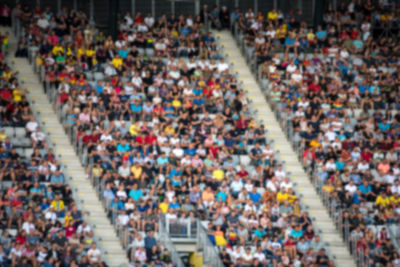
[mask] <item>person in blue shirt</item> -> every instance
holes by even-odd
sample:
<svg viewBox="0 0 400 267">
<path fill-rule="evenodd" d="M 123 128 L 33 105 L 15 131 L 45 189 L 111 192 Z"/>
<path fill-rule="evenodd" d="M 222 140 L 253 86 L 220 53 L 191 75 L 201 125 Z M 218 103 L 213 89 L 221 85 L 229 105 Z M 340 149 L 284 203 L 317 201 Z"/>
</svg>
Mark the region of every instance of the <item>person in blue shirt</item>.
<svg viewBox="0 0 400 267">
<path fill-rule="evenodd" d="M 226 187 L 224 187 L 217 193 L 216 197 L 216 201 L 222 202 L 226 202 L 228 195 L 226 191 Z"/>
<path fill-rule="evenodd" d="M 111 188 L 110 184 L 107 184 L 105 189 L 103 193 L 103 196 L 106 200 L 113 201 L 115 197 L 115 195 Z"/>
<path fill-rule="evenodd" d="M 53 190 L 63 190 L 64 186 L 64 181 L 65 183 L 63 172 L 62 174 L 60 170 L 56 170 L 56 172 L 51 176 L 50 183 Z"/>
<path fill-rule="evenodd" d="M 169 203 L 168 209 L 176 210 L 180 209 L 181 206 L 179 202 L 178 203 L 176 197 L 173 197 L 172 201 L 173 202 Z"/>
<path fill-rule="evenodd" d="M 98 94 L 102 94 L 104 90 L 103 83 L 103 82 L 104 81 L 100 80 L 96 83 L 95 88 Z"/>
<path fill-rule="evenodd" d="M 195 155 L 196 155 L 196 151 L 197 151 L 195 147 L 194 148 L 194 144 L 190 143 L 188 149 L 187 147 L 184 151 L 185 155 L 188 155 L 192 157 Z"/>
<path fill-rule="evenodd" d="M 266 232 L 260 224 L 259 227 L 255 230 L 254 234 L 257 238 L 261 239 L 265 237 L 266 236 Z"/>
<path fill-rule="evenodd" d="M 254 186 L 252 192 L 249 193 L 249 196 L 251 200 L 255 203 L 258 203 L 262 198 L 261 194 L 258 191 L 257 193 L 257 188 L 255 187 Z"/>
<path fill-rule="evenodd" d="M 360 185 L 359 185 L 358 189 L 363 199 L 369 201 L 374 201 L 376 196 L 373 192 L 372 189 L 371 185 L 367 182 L 369 181 L 364 180 L 362 184 Z"/>
<path fill-rule="evenodd" d="M 172 168 L 170 172 L 169 177 L 171 179 L 173 179 L 174 176 L 180 176 L 184 173 L 183 172 L 180 167 L 174 167 L 176 168 Z"/>
<path fill-rule="evenodd" d="M 118 50 L 118 53 L 121 58 L 126 59 L 129 53 L 129 48 L 128 50 L 126 46 L 124 46 L 124 47 Z"/>
<path fill-rule="evenodd" d="M 335 162 L 336 168 L 338 171 L 342 171 L 344 168 L 346 164 L 345 163 L 342 158 L 340 158 Z"/>
<path fill-rule="evenodd" d="M 120 143 L 118 143 L 116 148 L 118 152 L 125 152 L 130 151 L 130 146 L 125 139 L 122 139 Z"/>
<path fill-rule="evenodd" d="M 135 201 L 139 201 L 143 194 L 143 193 L 140 188 L 139 190 L 137 184 L 134 184 L 132 188 L 129 193 L 129 197 L 133 198 Z"/>
<path fill-rule="evenodd" d="M 356 169 L 353 169 L 351 174 L 350 175 L 350 180 L 352 180 L 356 185 L 361 183 L 361 178 L 360 174 L 357 173 Z"/>
<path fill-rule="evenodd" d="M 295 227 L 291 230 L 290 235 L 296 240 L 298 240 L 303 237 L 303 231 L 300 226 L 301 225 L 295 225 Z"/>
</svg>

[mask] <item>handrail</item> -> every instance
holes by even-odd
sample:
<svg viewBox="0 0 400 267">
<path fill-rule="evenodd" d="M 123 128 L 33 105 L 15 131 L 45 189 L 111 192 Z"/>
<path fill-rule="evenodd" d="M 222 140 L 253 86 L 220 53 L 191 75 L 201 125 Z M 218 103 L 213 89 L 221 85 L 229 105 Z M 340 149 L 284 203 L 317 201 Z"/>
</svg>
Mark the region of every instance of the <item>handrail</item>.
<svg viewBox="0 0 400 267">
<path fill-rule="evenodd" d="M 180 257 L 178 252 L 172 242 L 170 238 L 166 227 L 164 223 L 164 221 L 162 217 L 160 217 L 159 222 L 159 238 L 160 240 L 168 250 L 171 256 L 172 261 L 176 264 L 177 267 L 183 267 L 185 266 L 182 261 L 181 257 Z"/>
<path fill-rule="evenodd" d="M 203 265 L 206 266 L 220 267 L 224 267 L 224 265 L 222 261 L 221 260 L 219 253 L 218 248 L 212 244 L 200 220 L 198 220 L 198 228 L 197 237 L 198 241 L 197 242 L 198 250 L 203 252 Z"/>
</svg>

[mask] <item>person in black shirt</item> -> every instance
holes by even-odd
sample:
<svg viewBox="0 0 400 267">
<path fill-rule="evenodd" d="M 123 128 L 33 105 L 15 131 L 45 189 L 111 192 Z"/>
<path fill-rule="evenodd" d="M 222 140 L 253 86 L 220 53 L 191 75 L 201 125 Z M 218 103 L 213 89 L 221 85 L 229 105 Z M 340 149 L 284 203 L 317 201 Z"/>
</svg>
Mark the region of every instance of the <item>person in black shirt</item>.
<svg viewBox="0 0 400 267">
<path fill-rule="evenodd" d="M 327 267 L 332 265 L 330 261 L 329 260 L 328 256 L 326 254 L 325 249 L 321 249 L 319 252 L 318 256 L 316 258 L 316 264 L 317 264 L 321 267 Z"/>
</svg>

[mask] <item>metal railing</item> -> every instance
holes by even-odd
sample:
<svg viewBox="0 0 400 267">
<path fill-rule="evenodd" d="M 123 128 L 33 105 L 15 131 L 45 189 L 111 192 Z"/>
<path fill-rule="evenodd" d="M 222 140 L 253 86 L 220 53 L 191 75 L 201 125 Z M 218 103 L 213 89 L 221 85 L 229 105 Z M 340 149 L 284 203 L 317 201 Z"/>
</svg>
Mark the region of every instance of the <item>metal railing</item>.
<svg viewBox="0 0 400 267">
<path fill-rule="evenodd" d="M 209 238 L 205 228 L 204 227 L 200 221 L 198 223 L 198 232 L 197 243 L 198 253 L 202 253 L 203 255 L 203 266 L 221 267 L 225 267 L 222 261 L 221 260 L 219 251 L 217 247 L 213 245 Z"/>
</svg>

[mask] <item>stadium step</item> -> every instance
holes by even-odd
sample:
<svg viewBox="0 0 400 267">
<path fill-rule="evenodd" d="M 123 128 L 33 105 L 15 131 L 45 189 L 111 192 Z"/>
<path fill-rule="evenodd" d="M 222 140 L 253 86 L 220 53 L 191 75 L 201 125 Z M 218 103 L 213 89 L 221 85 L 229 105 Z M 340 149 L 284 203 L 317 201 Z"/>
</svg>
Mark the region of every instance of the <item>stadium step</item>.
<svg viewBox="0 0 400 267">
<path fill-rule="evenodd" d="M 23 86 L 27 88 L 27 98 L 33 111 L 36 120 L 40 123 L 42 131 L 46 133 L 49 141 L 49 147 L 53 148 L 59 161 L 64 169 L 66 181 L 70 186 L 73 191 L 73 195 L 77 202 L 78 207 L 83 210 L 91 212 L 85 218 L 94 230 L 96 239 L 101 240 L 100 244 L 103 260 L 107 262 L 109 266 L 128 266 L 128 261 L 127 254 L 123 248 L 113 226 L 110 222 L 102 205 L 98 198 L 96 193 L 86 175 L 84 168 L 81 166 L 80 161 L 63 128 L 58 119 L 57 115 L 43 90 L 43 86 L 25 58 L 13 58 L 14 66 L 19 72 L 19 76 L 24 82 Z M 10 53 L 12 54 L 17 46 L 17 41 L 14 35 L 10 35 Z"/>
<path fill-rule="evenodd" d="M 322 202 L 315 190 L 297 157 L 295 152 L 292 147 L 264 96 L 254 76 L 234 39 L 229 31 L 224 31 L 220 32 L 214 32 L 220 47 L 223 47 L 223 51 L 226 61 L 230 63 L 237 75 L 238 80 L 243 83 L 243 88 L 247 93 L 248 98 L 253 109 L 258 111 L 256 118 L 260 120 L 264 125 L 268 135 L 268 140 L 273 140 L 272 145 L 275 151 L 279 150 L 278 158 L 282 162 L 285 169 L 289 172 L 293 182 L 297 184 L 294 188 L 297 194 L 300 198 L 301 205 L 308 211 L 310 216 L 313 220 L 314 226 L 321 232 L 320 235 L 323 242 L 328 244 L 327 249 L 329 254 L 334 259 L 337 266 L 356 266 L 354 261 L 348 250 L 344 249 L 346 246 Z"/>
</svg>

